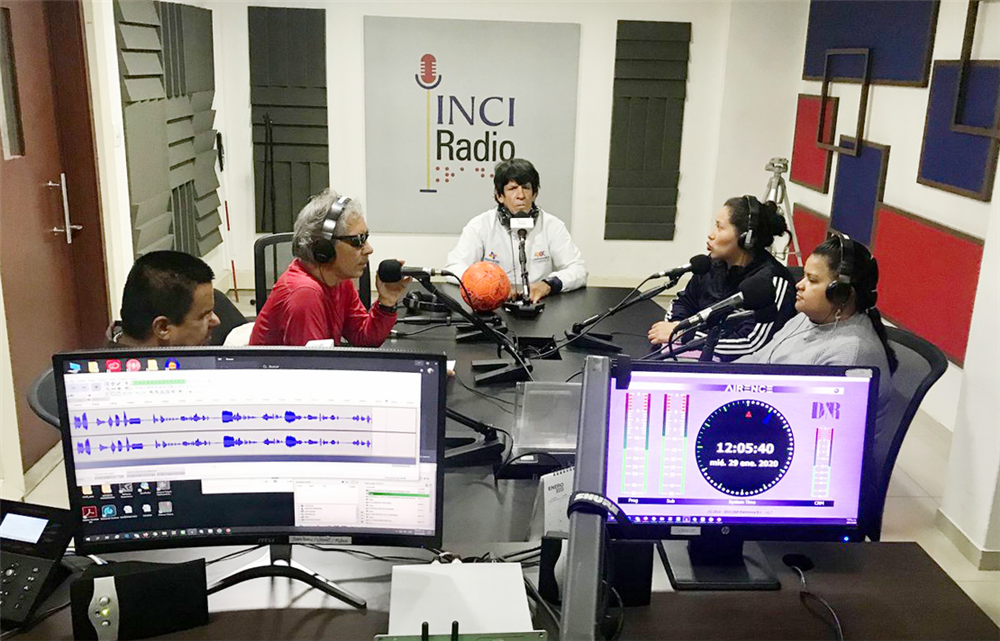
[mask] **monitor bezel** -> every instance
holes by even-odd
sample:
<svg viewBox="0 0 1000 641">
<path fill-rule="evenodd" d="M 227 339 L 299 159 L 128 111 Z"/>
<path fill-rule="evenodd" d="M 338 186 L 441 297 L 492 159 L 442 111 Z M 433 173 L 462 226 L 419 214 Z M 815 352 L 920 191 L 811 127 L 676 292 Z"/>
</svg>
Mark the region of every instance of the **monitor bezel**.
<svg viewBox="0 0 1000 641">
<path fill-rule="evenodd" d="M 74 546 L 78 553 L 87 554 L 197 547 L 248 545 L 288 544 L 291 537 L 315 537 L 314 543 L 406 547 L 441 548 L 443 530 L 445 430 L 446 356 L 443 352 L 422 352 L 367 348 L 257 347 L 206 347 L 100 349 L 56 353 L 52 359 L 70 506 L 74 514 L 81 515 L 83 506 L 82 493 L 76 483 L 75 463 L 64 380 L 67 361 L 142 358 L 189 357 L 225 357 L 280 358 L 298 357 L 359 359 L 424 360 L 436 362 L 439 381 L 438 386 L 436 491 L 434 533 L 429 535 L 393 534 L 345 531 L 341 530 L 305 534 L 255 535 L 200 535 L 193 538 L 87 541 L 82 534 L 84 523 L 80 519 Z"/>
<path fill-rule="evenodd" d="M 608 520 L 608 534 L 614 540 L 678 540 L 719 538 L 752 541 L 862 541 L 871 503 L 866 499 L 873 486 L 874 470 L 872 458 L 878 401 L 879 371 L 877 367 L 855 366 L 668 362 L 632 361 L 628 367 L 629 374 L 642 371 L 687 373 L 698 372 L 718 374 L 777 374 L 807 376 L 835 376 L 846 377 L 847 371 L 870 371 L 872 383 L 869 387 L 867 413 L 864 440 L 864 452 L 859 490 L 858 517 L 856 524 L 759 524 L 737 523 L 724 524 L 692 523 L 634 523 L 624 526 Z M 605 437 L 602 487 L 606 489 L 608 451 L 611 445 L 607 436 L 610 425 L 610 402 L 607 411 L 601 419 Z M 618 372 L 626 370 L 618 365 L 623 361 L 613 361 L 604 383 L 610 401 L 610 387 Z"/>
</svg>

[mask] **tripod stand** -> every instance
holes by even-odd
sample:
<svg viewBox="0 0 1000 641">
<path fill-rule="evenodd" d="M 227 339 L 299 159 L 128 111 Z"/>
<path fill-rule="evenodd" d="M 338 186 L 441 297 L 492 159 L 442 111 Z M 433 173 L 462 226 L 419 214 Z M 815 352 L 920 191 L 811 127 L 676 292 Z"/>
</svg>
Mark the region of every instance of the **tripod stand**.
<svg viewBox="0 0 1000 641">
<path fill-rule="evenodd" d="M 785 158 L 774 157 L 770 159 L 764 169 L 773 173 L 768 182 L 763 202 L 773 201 L 777 204 L 780 214 L 784 214 L 790 234 L 790 239 L 788 244 L 781 253 L 778 260 L 784 260 L 787 265 L 791 255 L 796 256 L 799 267 L 804 265 L 804 259 L 802 255 L 795 230 L 792 205 L 788 196 L 786 184 L 782 174 L 789 170 L 789 161 Z"/>
</svg>

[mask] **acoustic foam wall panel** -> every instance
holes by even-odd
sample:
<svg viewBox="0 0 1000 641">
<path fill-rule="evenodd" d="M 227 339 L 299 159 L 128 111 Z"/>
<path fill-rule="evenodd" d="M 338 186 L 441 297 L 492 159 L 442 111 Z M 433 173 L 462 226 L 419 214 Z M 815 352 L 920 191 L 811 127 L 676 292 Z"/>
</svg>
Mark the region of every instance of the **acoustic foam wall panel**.
<svg viewBox="0 0 1000 641">
<path fill-rule="evenodd" d="M 990 201 L 994 183 L 1000 139 L 954 131 L 951 125 L 957 90 L 959 61 L 935 61 L 927 108 L 923 141 L 917 179 L 918 183 L 984 201 Z M 965 78 L 966 88 L 962 124 L 987 128 L 1000 127 L 1000 61 L 971 61 Z"/>
<path fill-rule="evenodd" d="M 115 1 L 128 169 L 133 233 L 133 249 L 137 256 L 158 249 L 173 248 L 202 256 L 223 241 L 217 227 L 222 222 L 216 207 L 199 204 L 198 199 L 207 198 L 219 186 L 214 165 L 214 114 L 211 110 L 214 84 L 214 69 L 211 12 L 197 7 L 146 0 Z"/>
<path fill-rule="evenodd" d="M 160 60 L 162 45 L 160 33 L 161 22 L 153 2 L 149 0 L 137 0 L 133 2 L 116 2 L 114 6 L 116 18 L 120 69 L 124 101 L 128 103 L 145 100 L 164 98 L 164 73 Z"/>
<path fill-rule="evenodd" d="M 825 240 L 829 223 L 829 217 L 821 213 L 796 203 L 793 207 L 793 220 L 800 251 L 803 258 L 802 265 L 816 247 Z M 799 261 L 793 256 L 789 256 L 789 265 L 799 265 Z"/>
<path fill-rule="evenodd" d="M 826 194 L 829 189 L 829 183 L 832 152 L 818 148 L 816 144 L 820 109 L 820 95 L 798 94 L 790 173 L 790 181 Z M 833 143 L 839 99 L 831 96 L 828 100 L 824 117 L 823 142 Z"/>
<path fill-rule="evenodd" d="M 156 249 L 172 247 L 174 239 L 171 226 L 169 171 L 170 155 L 165 124 L 167 100 L 151 100 L 125 105 L 124 110 L 124 123 L 133 235 L 133 250 L 137 256 Z"/>
<path fill-rule="evenodd" d="M 936 344 L 953 361 L 962 366 L 966 351 L 983 251 L 983 241 L 931 222 L 908 212 L 879 203 L 872 248 L 878 261 L 880 274 L 878 307 L 888 319 Z"/>
<path fill-rule="evenodd" d="M 855 157 L 840 153 L 838 158 L 836 179 L 832 198 L 830 227 L 865 244 L 870 245 L 876 206 L 883 196 L 890 148 L 886 145 L 882 145 L 862 140 L 859 152 Z M 839 145 L 853 148 L 856 143 L 854 138 L 842 136 Z"/>
<path fill-rule="evenodd" d="M 691 33 L 691 23 L 632 21 L 618 21 L 613 107 L 604 239 L 671 240 L 674 235 L 679 177 L 679 163 Z"/>
<path fill-rule="evenodd" d="M 847 0 L 812 0 L 810 7 L 803 75 L 805 80 L 820 80 L 823 75 L 826 50 L 842 48 L 867 48 L 871 50 L 871 84 L 926 86 L 932 53 L 939 3 L 935 0 L 917 0 L 902 2 L 895 0 L 867 0 L 863 2 Z M 854 56 L 831 61 L 831 78 L 839 82 L 858 82 L 862 74 L 861 61 Z"/>
<path fill-rule="evenodd" d="M 248 15 L 252 134 L 253 138 L 256 227 L 257 232 L 291 232 L 295 217 L 312 195 L 329 186 L 326 72 L 325 13 L 322 9 L 289 9 L 278 7 L 248 7 Z M 272 125 L 272 144 L 267 144 L 266 117 Z M 265 162 L 269 150 L 273 155 L 270 163 Z"/>
</svg>

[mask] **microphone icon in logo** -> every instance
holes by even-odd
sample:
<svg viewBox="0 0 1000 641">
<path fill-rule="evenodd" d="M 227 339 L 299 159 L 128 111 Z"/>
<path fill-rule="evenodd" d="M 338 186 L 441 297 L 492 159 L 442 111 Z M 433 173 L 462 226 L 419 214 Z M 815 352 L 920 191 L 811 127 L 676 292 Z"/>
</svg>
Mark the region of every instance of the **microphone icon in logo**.
<svg viewBox="0 0 1000 641">
<path fill-rule="evenodd" d="M 426 105 L 425 109 L 426 121 L 426 188 L 420 189 L 420 193 L 437 193 L 436 189 L 431 189 L 431 95 L 430 91 L 438 86 L 443 78 L 437 74 L 435 55 L 426 52 L 420 59 L 420 73 L 414 75 L 418 86 L 426 90 Z"/>
<path fill-rule="evenodd" d="M 418 85 L 427 90 L 434 89 L 440 84 L 442 77 L 437 75 L 436 66 L 436 59 L 434 55 L 427 53 L 420 58 L 420 74 L 415 74 L 415 78 Z"/>
</svg>

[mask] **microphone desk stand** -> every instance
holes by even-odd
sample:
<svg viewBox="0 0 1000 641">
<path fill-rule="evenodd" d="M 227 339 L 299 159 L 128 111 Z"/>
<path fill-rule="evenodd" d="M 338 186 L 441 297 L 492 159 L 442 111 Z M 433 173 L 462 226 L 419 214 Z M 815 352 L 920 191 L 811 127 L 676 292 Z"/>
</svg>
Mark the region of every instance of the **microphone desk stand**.
<svg viewBox="0 0 1000 641">
<path fill-rule="evenodd" d="M 526 252 L 526 245 L 527 229 L 518 229 L 519 247 L 519 259 L 522 278 L 520 299 L 503 304 L 503 309 L 517 318 L 528 319 L 535 319 L 544 309 L 544 303 L 532 303 L 530 299 L 530 286 L 528 272 Z"/>
</svg>

